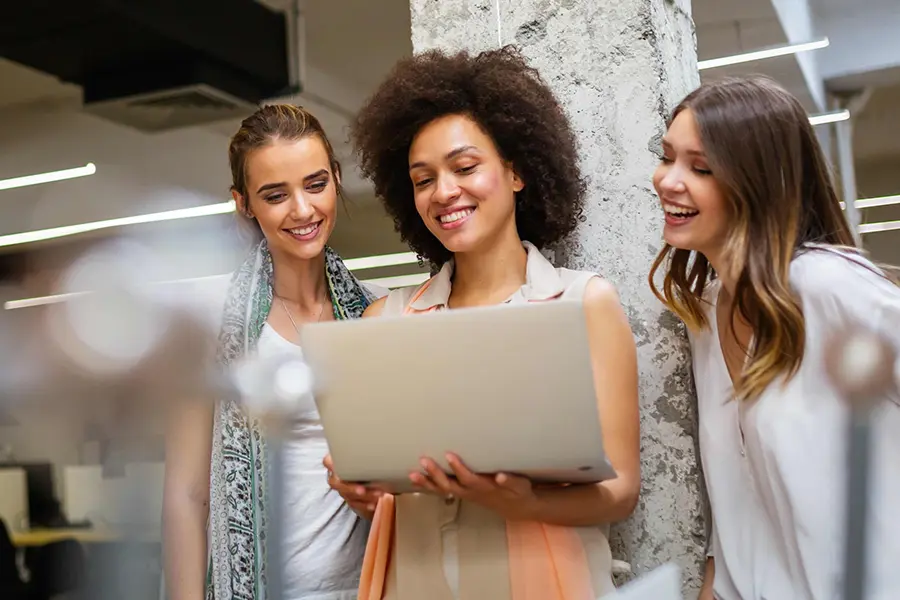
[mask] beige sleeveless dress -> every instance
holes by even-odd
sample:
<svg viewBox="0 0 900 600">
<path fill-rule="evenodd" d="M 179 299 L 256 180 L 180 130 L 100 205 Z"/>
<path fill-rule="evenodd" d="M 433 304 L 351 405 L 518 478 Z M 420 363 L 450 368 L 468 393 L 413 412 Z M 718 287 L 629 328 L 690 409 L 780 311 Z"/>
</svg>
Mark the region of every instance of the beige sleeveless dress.
<svg viewBox="0 0 900 600">
<path fill-rule="evenodd" d="M 510 549 L 515 547 L 513 528 L 520 528 L 519 524 L 509 524 L 499 515 L 472 503 L 456 499 L 448 500 L 428 494 L 402 494 L 394 498 L 394 518 L 388 559 L 374 560 L 375 539 L 370 538 L 360 595 L 361 600 L 520 600 L 524 597 L 543 600 L 551 596 L 537 590 L 545 585 L 554 589 L 552 597 L 564 600 L 594 600 L 614 591 L 612 580 L 612 563 L 607 526 L 564 528 L 535 524 L 534 535 L 544 536 L 548 528 L 576 540 L 579 568 L 584 585 L 569 585 L 564 581 L 535 581 L 533 575 L 527 584 L 517 580 L 517 573 L 533 571 L 534 558 L 517 552 L 511 562 Z M 588 281 L 597 274 L 554 267 L 531 243 L 523 242 L 527 252 L 526 283 L 508 299 L 507 303 L 538 302 L 560 299 L 582 299 Z M 452 262 L 447 262 L 439 273 L 420 287 L 393 290 L 388 297 L 382 314 L 386 316 L 421 313 L 446 309 L 451 290 Z M 545 579 L 566 579 L 565 571 L 557 567 Z M 370 588 L 371 575 L 384 583 Z M 553 537 L 547 533 L 547 544 L 553 546 Z M 565 594 L 566 587 L 580 591 Z M 582 567 L 585 557 L 588 574 Z M 564 591 L 556 595 L 556 587 Z"/>
</svg>

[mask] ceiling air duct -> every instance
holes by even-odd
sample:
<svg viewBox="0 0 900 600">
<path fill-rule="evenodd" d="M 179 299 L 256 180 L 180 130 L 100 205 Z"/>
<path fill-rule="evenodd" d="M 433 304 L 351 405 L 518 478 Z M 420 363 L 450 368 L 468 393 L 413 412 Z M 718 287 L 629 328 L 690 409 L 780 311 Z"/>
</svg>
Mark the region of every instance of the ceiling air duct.
<svg viewBox="0 0 900 600">
<path fill-rule="evenodd" d="M 289 86 L 287 28 L 284 16 L 252 0 L 32 0 L 4 5 L 4 18 L 0 20 L 0 56 L 82 86 L 85 110 L 110 120 L 146 131 L 158 131 L 245 116 L 264 99 L 285 93 Z"/>
</svg>

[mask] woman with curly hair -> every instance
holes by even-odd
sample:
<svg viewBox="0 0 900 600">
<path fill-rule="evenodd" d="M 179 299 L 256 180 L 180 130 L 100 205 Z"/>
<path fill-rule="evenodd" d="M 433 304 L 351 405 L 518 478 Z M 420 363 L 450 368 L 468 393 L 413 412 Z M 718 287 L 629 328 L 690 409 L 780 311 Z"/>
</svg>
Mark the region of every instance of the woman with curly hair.
<svg viewBox="0 0 900 600">
<path fill-rule="evenodd" d="M 470 471 L 461 456 L 447 455 L 454 477 L 449 477 L 431 457 L 422 457 L 422 470 L 409 475 L 422 494 L 380 495 L 377 489 L 345 484 L 330 473 L 331 484 L 354 506 L 376 509 L 361 581 L 360 599 L 500 600 L 596 598 L 613 590 L 607 525 L 632 514 L 640 489 L 638 395 L 635 341 L 614 287 L 593 273 L 556 269 L 539 252 L 576 228 L 587 188 L 579 171 L 576 140 L 563 109 L 537 72 L 514 50 L 507 48 L 478 54 L 426 52 L 400 62 L 358 115 L 353 131 L 363 173 L 370 178 L 403 239 L 423 257 L 442 268 L 420 287 L 396 290 L 367 309 L 364 316 L 415 314 L 468 307 L 570 299 L 583 301 L 605 448 L 618 477 L 598 484 L 539 487 L 527 479 L 507 473 L 483 474 Z M 466 376 L 446 364 L 440 378 Z M 440 366 L 440 340 L 429 347 Z"/>
</svg>

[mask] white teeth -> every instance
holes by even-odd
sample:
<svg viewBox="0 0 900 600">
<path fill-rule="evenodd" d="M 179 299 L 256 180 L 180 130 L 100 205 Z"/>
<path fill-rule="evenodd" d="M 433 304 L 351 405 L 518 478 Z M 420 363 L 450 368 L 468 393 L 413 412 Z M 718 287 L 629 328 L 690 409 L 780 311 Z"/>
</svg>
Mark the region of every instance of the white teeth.
<svg viewBox="0 0 900 600">
<path fill-rule="evenodd" d="M 667 204 L 663 206 L 665 212 L 669 214 L 681 216 L 690 216 L 694 215 L 698 213 L 698 211 L 676 206 Z"/>
<path fill-rule="evenodd" d="M 466 208 L 446 214 L 440 216 L 439 219 L 441 223 L 449 223 L 457 221 L 468 216 L 474 212 L 474 208 Z"/>
<path fill-rule="evenodd" d="M 315 223 L 310 225 L 300 228 L 289 229 L 288 231 L 292 234 L 302 236 L 311 233 L 316 230 L 320 223 Z"/>
</svg>

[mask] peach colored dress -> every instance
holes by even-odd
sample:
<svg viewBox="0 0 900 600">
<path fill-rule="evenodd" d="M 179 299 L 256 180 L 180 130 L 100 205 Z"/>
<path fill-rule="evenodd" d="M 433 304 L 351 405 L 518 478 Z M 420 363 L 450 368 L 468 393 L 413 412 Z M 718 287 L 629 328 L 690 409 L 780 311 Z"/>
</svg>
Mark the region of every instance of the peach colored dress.
<svg viewBox="0 0 900 600">
<path fill-rule="evenodd" d="M 498 515 L 477 505 L 457 499 L 448 500 L 428 494 L 404 494 L 382 498 L 377 508 L 368 542 L 361 580 L 359 600 L 594 600 L 613 592 L 611 554 L 608 539 L 608 527 L 560 527 L 536 522 L 506 521 Z M 531 243 L 523 242 L 527 251 L 526 283 L 508 299 L 507 303 L 552 301 L 558 299 L 582 299 L 587 283 L 596 274 L 555 268 Z M 395 290 L 388 296 L 382 315 L 414 314 L 446 309 L 451 289 L 453 261 L 420 287 Z"/>
</svg>

